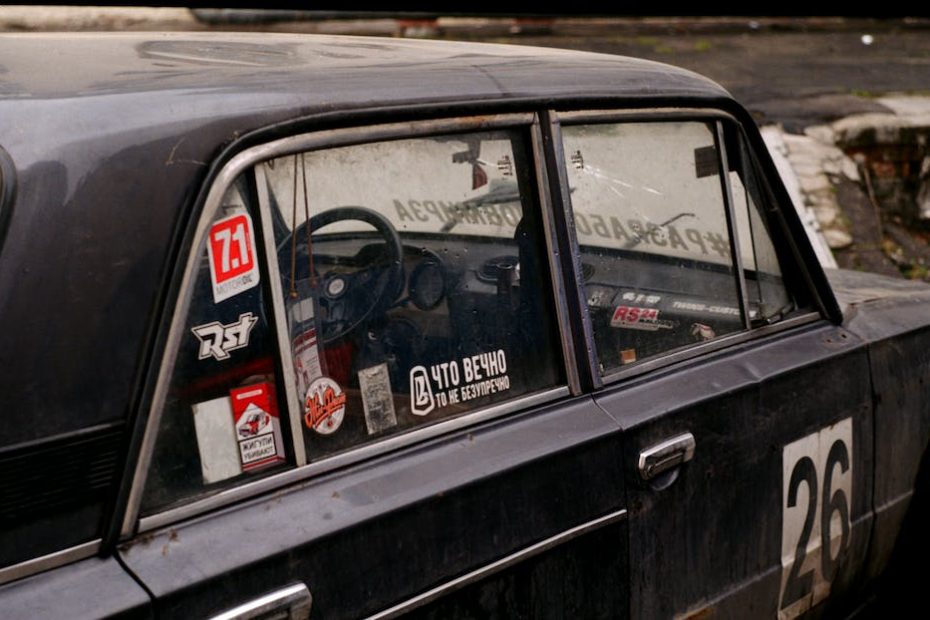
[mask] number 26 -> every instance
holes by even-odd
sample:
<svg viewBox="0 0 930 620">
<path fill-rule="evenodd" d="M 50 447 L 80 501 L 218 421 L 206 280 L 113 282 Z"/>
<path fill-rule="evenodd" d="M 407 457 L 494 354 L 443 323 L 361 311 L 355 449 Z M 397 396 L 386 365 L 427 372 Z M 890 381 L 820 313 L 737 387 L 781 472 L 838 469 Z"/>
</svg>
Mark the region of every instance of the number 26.
<svg viewBox="0 0 930 620">
<path fill-rule="evenodd" d="M 831 583 L 849 545 L 850 531 L 850 508 L 852 485 L 852 429 L 851 418 L 785 446 L 783 453 L 784 479 L 782 554 L 783 575 L 780 602 L 781 618 L 791 618 L 802 613 L 828 595 Z"/>
</svg>

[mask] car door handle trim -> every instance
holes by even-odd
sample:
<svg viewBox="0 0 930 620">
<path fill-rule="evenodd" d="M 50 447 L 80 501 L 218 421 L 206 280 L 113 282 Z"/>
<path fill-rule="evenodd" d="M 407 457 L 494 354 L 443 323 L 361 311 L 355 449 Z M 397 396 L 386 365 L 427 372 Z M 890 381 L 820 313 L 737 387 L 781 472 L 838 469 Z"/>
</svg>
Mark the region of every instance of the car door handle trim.
<svg viewBox="0 0 930 620">
<path fill-rule="evenodd" d="M 638 466 L 639 472 L 643 480 L 649 480 L 692 459 L 695 451 L 695 440 L 692 433 L 688 432 L 669 439 L 640 452 Z"/>
<path fill-rule="evenodd" d="M 621 509 L 561 532 L 551 537 L 517 551 L 496 561 L 465 574 L 387 609 L 368 617 L 367 620 L 385 620 L 399 616 L 448 594 L 508 568 L 516 564 L 589 532 L 622 520 L 627 517 L 627 509 Z"/>
<path fill-rule="evenodd" d="M 312 597 L 306 585 L 302 583 L 297 583 L 265 595 L 209 618 L 209 620 L 246 620 L 263 616 L 275 611 L 286 611 L 288 620 L 308 620 L 312 604 Z"/>
</svg>

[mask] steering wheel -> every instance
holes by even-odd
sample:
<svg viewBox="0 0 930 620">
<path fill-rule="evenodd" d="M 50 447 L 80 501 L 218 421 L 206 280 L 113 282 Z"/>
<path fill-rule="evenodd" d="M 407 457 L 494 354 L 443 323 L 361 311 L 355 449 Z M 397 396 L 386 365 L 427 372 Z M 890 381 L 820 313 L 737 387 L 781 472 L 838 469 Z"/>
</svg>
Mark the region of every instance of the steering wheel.
<svg viewBox="0 0 930 620">
<path fill-rule="evenodd" d="M 311 232 L 333 223 L 350 220 L 362 221 L 374 227 L 384 243 L 383 250 L 373 252 L 366 247 L 356 255 L 356 259 L 369 258 L 370 262 L 349 273 L 337 268 L 314 274 L 317 278 L 321 316 L 318 321 L 321 331 L 320 340 L 325 344 L 343 337 L 373 317 L 387 310 L 400 292 L 404 279 L 402 243 L 396 230 L 387 218 L 372 209 L 359 206 L 340 206 L 313 216 L 278 245 L 277 251 L 282 274 L 288 273 L 286 266 L 290 265 L 292 237 L 296 237 L 297 259 L 295 279 L 309 278 L 306 237 L 308 224 Z M 285 291 L 289 283 L 285 275 Z M 319 272 L 318 266 L 314 265 L 314 271 Z"/>
</svg>

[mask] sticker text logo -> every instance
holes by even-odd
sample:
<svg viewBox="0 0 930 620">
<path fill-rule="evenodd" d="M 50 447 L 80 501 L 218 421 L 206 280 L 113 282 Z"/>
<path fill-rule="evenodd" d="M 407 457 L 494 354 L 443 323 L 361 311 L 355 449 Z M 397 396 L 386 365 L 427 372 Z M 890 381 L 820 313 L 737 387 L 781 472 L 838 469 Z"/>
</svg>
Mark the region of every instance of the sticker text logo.
<svg viewBox="0 0 930 620">
<path fill-rule="evenodd" d="M 341 424 L 345 414 L 346 400 L 346 395 L 338 384 L 328 377 L 321 377 L 313 382 L 308 389 L 305 401 L 305 422 L 306 426 L 321 434 L 330 434 L 336 431 Z"/>
<path fill-rule="evenodd" d="M 229 359 L 231 351 L 247 347 L 249 343 L 250 332 L 259 319 L 250 312 L 240 314 L 238 321 L 225 325 L 218 322 L 213 322 L 192 328 L 192 333 L 200 340 L 200 346 L 197 359 L 205 359 L 212 357 L 219 361 Z"/>
<path fill-rule="evenodd" d="M 416 415 L 425 416 L 435 408 L 466 402 L 473 399 L 509 390 L 510 386 L 505 352 L 500 349 L 496 351 L 467 356 L 460 359 L 431 365 L 428 369 L 423 366 L 415 366 L 410 373 L 411 412 Z"/>
<path fill-rule="evenodd" d="M 218 303 L 257 285 L 260 280 L 255 256 L 251 218 L 245 213 L 238 213 L 215 222 L 210 229 L 207 247 L 209 257 L 211 278 L 213 287 L 214 301 Z"/>
</svg>

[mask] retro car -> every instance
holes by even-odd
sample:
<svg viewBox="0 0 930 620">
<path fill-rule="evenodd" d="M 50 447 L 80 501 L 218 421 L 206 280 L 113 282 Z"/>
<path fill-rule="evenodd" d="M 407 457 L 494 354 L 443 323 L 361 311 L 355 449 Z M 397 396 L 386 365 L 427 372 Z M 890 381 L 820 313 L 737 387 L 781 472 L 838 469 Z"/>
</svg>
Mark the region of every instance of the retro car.
<svg viewBox="0 0 930 620">
<path fill-rule="evenodd" d="M 137 616 L 166 618 L 505 617 L 836 617 L 852 614 L 925 547 L 924 461 L 930 429 L 930 289 L 923 284 L 821 268 L 750 116 L 723 88 L 696 74 L 661 64 L 607 55 L 503 45 L 280 34 L 7 34 L 0 39 L 0 318 L 4 327 L 0 451 L 0 607 L 4 618 Z M 253 418 L 271 430 L 236 433 Z"/>
</svg>

